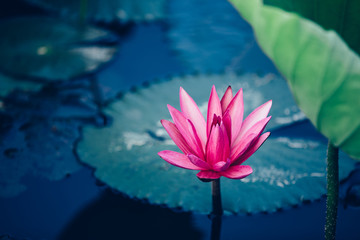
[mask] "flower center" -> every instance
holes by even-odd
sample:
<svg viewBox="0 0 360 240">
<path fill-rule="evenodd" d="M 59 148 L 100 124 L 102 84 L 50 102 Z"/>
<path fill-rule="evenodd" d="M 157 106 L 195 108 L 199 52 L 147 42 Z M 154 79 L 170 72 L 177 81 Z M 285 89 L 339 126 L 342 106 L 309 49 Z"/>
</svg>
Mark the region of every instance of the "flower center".
<svg viewBox="0 0 360 240">
<path fill-rule="evenodd" d="M 220 127 L 221 121 L 222 123 L 222 118 L 221 117 L 216 115 L 217 114 L 214 114 L 213 119 L 212 125 L 211 128 L 212 130 L 213 126 L 214 126 L 218 124 Z"/>
</svg>

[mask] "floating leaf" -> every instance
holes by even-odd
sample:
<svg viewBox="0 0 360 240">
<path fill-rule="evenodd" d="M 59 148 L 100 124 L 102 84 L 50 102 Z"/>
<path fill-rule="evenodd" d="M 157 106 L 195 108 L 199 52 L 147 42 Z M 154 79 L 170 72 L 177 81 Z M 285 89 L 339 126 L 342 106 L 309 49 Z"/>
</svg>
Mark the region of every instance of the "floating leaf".
<svg viewBox="0 0 360 240">
<path fill-rule="evenodd" d="M 276 70 L 271 62 L 261 51 L 256 43 L 253 33 L 250 27 L 236 12 L 227 1 L 207 0 L 171 0 L 169 3 L 169 12 L 168 16 L 171 27 L 168 34 L 172 48 L 176 50 L 184 62 L 188 64 L 190 68 L 202 72 L 207 71 L 216 72 L 240 70 L 252 71 L 275 72 Z"/>
<path fill-rule="evenodd" d="M 337 34 L 332 31 L 326 31 L 314 23 L 292 13 L 288 13 L 274 7 L 264 6 L 260 0 L 248 1 L 230 0 L 243 16 L 253 27 L 260 45 L 277 66 L 281 73 L 287 78 L 297 103 L 318 130 L 327 137 L 337 146 L 354 158 L 360 159 L 360 61 L 359 57 L 351 50 L 347 46 Z"/>
<path fill-rule="evenodd" d="M 28 117 L 30 119 L 34 119 L 38 118 L 43 119 L 54 119 L 52 118 L 61 119 L 90 119 L 95 117 L 99 112 L 96 105 L 94 95 L 89 86 L 88 79 L 78 79 L 72 81 L 58 82 L 45 85 L 40 91 L 34 92 L 17 91 L 10 94 L 3 98 L 4 111 L 8 114 L 12 115 L 15 119 L 18 118 Z"/>
<path fill-rule="evenodd" d="M 100 1 L 96 0 L 27 0 L 32 3 L 48 9 L 58 11 L 65 16 L 69 17 L 78 17 L 82 14 L 84 14 L 90 19 L 97 21 L 108 21 L 118 20 L 129 21 L 131 20 L 136 21 L 146 21 L 159 19 L 163 19 L 165 16 L 165 8 L 166 0 L 154 0 L 150 1 L 144 0 L 104 0 Z"/>
<path fill-rule="evenodd" d="M 295 12 L 317 23 L 326 29 L 333 29 L 347 42 L 350 47 L 358 53 L 360 53 L 360 34 L 359 29 L 360 15 L 358 14 L 360 10 L 360 2 L 358 1 L 330 0 L 332 1 L 321 0 L 315 3 L 310 0 L 264 0 L 264 4 L 267 4 L 279 7 L 289 12 Z"/>
<path fill-rule="evenodd" d="M 116 47 L 101 46 L 96 43 L 100 40 L 111 37 L 111 34 L 103 30 L 88 26 L 79 27 L 76 25 L 65 22 L 58 19 L 43 17 L 26 17 L 22 18 L 15 18 L 1 21 L 0 26 L 0 31 L 3 37 L 0 40 L 0 69 L 15 76 L 46 79 L 47 80 L 65 80 L 93 72 L 112 59 L 116 51 Z"/>
<path fill-rule="evenodd" d="M 0 111 L 0 197 L 12 197 L 17 195 L 26 189 L 28 185 L 28 178 L 37 177 L 44 178 L 48 180 L 59 180 L 76 171 L 81 167 L 78 162 L 73 152 L 74 145 L 80 136 L 79 131 L 80 126 L 90 123 L 103 126 L 104 120 L 94 102 L 95 101 L 88 86 L 89 84 L 86 79 L 75 79 L 77 80 L 52 83 L 48 83 L 39 91 L 34 92 L 18 91 L 14 91 L 2 98 Z"/>
<path fill-rule="evenodd" d="M 0 96 L 4 96 L 15 90 L 34 91 L 36 91 L 40 89 L 42 85 L 38 83 L 29 81 L 24 81 L 16 80 L 12 78 L 0 74 Z"/>
<path fill-rule="evenodd" d="M 199 105 L 202 112 L 207 109 L 208 92 L 202 89 L 210 89 L 214 83 L 220 95 L 224 92 L 229 84 L 235 89 L 244 88 L 245 115 L 268 99 L 273 99 L 273 107 L 270 113 L 274 118 L 267 126 L 274 132 L 303 118 L 292 99 L 285 81 L 272 75 L 261 77 L 251 74 L 240 76 L 225 74 L 227 75 L 191 76 L 180 78 L 175 78 L 170 81 L 158 83 L 132 93 L 125 94 L 121 100 L 117 100 L 107 107 L 105 112 L 113 118 L 112 125 L 105 128 L 85 127 L 83 134 L 83 140 L 79 142 L 77 150 L 80 159 L 96 169 L 95 174 L 97 178 L 114 188 L 131 196 L 141 198 L 147 198 L 150 202 L 158 204 L 166 204 L 171 207 L 181 207 L 185 210 L 207 212 L 211 211 L 211 190 L 210 183 L 203 183 L 196 178 L 196 172 L 174 167 L 159 158 L 157 152 L 165 149 L 179 151 L 160 124 L 160 119 L 170 119 L 166 104 L 178 107 L 179 103 L 178 96 L 179 87 L 183 86 Z M 222 190 L 224 209 L 230 212 L 238 213 L 267 211 L 271 212 L 281 208 L 298 204 L 302 201 L 316 199 L 326 192 L 325 176 L 326 168 L 325 158 L 326 146 L 317 139 L 307 139 L 302 136 L 280 135 L 275 134 L 275 138 L 270 138 L 248 161 L 254 170 L 253 174 L 240 181 L 228 179 L 222 179 Z M 342 163 L 340 175 L 342 179 L 351 170 L 353 162 L 346 158 Z"/>
</svg>

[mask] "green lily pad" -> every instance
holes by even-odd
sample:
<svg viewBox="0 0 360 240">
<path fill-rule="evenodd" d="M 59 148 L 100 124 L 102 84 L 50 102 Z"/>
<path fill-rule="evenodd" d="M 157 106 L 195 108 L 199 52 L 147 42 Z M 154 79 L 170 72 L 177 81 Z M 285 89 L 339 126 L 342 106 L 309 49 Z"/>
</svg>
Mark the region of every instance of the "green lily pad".
<svg viewBox="0 0 360 240">
<path fill-rule="evenodd" d="M 45 17 L 24 17 L 5 20 L 0 22 L 0 31 L 3 37 L 0 40 L 0 69 L 7 73 L 18 77 L 37 78 L 48 80 L 66 80 L 96 71 L 104 64 L 110 61 L 116 52 L 116 47 L 104 46 L 97 44 L 99 40 L 111 37 L 110 33 L 101 29 L 89 26 L 80 26 L 57 19 Z"/>
<path fill-rule="evenodd" d="M 360 10 L 360 1 L 329 0 L 320 0 L 315 4 L 310 0 L 264 0 L 264 4 L 267 4 L 279 7 L 289 12 L 295 12 L 319 24 L 325 29 L 333 29 L 347 42 L 349 46 L 359 54 L 360 52 L 360 34 L 359 30 L 360 15 L 358 14 Z"/>
<path fill-rule="evenodd" d="M 106 22 L 115 20 L 130 21 L 145 21 L 163 19 L 165 16 L 165 10 L 166 0 L 154 0 L 150 1 L 144 0 L 104 0 L 100 1 L 96 0 L 27 0 L 29 2 L 47 9 L 60 12 L 63 15 L 69 17 L 79 17 L 85 10 L 86 18 L 97 21 L 106 21 Z"/>
<path fill-rule="evenodd" d="M 334 31 L 326 31 L 318 25 L 295 14 L 286 12 L 278 8 L 264 5 L 258 0 L 249 1 L 231 0 L 235 7 L 252 26 L 257 36 L 257 40 L 265 52 L 273 61 L 280 71 L 287 79 L 296 101 L 300 107 L 315 126 L 322 133 L 345 152 L 356 159 L 360 159 L 360 69 L 360 60 L 357 54 L 350 49 Z"/>
<path fill-rule="evenodd" d="M 170 207 L 180 207 L 186 210 L 208 213 L 211 209 L 211 188 L 210 183 L 204 183 L 198 180 L 196 176 L 197 171 L 186 170 L 172 166 L 158 157 L 157 152 L 164 150 L 170 150 L 179 151 L 160 124 L 160 119 L 170 119 L 166 104 L 179 107 L 178 91 L 180 86 L 184 87 L 199 105 L 201 110 L 205 113 L 211 86 L 215 84 L 220 95 L 225 91 L 228 85 L 232 86 L 234 90 L 242 87 L 244 91 L 245 115 L 268 99 L 273 99 L 273 107 L 270 113 L 274 119 L 268 124 L 268 130 L 275 132 L 285 126 L 290 126 L 303 117 L 295 105 L 285 81 L 273 75 L 267 75 L 260 77 L 254 74 L 239 76 L 231 74 L 220 75 L 176 77 L 170 81 L 157 83 L 143 89 L 128 93 L 108 106 L 104 112 L 113 118 L 112 124 L 106 128 L 87 127 L 83 128 L 83 139 L 78 143 L 77 152 L 81 161 L 95 168 L 95 176 L 110 186 L 133 197 L 144 198 L 155 204 L 165 204 Z M 303 136 L 281 135 L 275 134 L 275 138 L 271 138 L 246 162 L 254 168 L 254 173 L 245 179 L 240 180 L 222 179 L 222 192 L 224 209 L 228 212 L 237 213 L 270 212 L 298 204 L 305 200 L 313 200 L 318 198 L 326 192 L 326 182 L 325 178 L 326 166 L 325 160 L 326 152 L 326 145 L 318 139 L 308 139 Z M 353 167 L 353 162 L 347 158 L 341 162 L 341 179 L 345 177 Z"/>
<path fill-rule="evenodd" d="M 12 78 L 0 74 L 0 96 L 4 96 L 8 94 L 12 91 L 17 90 L 31 91 L 35 91 L 39 90 L 42 86 L 42 84 L 34 82 L 28 81 L 22 81 L 16 80 Z"/>
</svg>

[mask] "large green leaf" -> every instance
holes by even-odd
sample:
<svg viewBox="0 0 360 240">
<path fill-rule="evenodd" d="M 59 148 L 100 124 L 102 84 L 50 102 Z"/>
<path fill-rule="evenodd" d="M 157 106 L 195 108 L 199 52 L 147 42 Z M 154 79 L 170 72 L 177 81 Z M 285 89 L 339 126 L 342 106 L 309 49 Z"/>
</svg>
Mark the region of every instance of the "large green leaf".
<svg viewBox="0 0 360 240">
<path fill-rule="evenodd" d="M 276 7 L 266 6 L 259 0 L 246 1 L 238 0 L 231 0 L 234 6 L 253 27 L 259 43 L 265 52 L 273 61 L 281 72 L 287 79 L 296 101 L 299 106 L 317 128 L 337 146 L 354 158 L 360 159 L 360 60 L 357 54 L 352 51 L 334 31 L 326 31 L 318 25 L 295 14 L 286 12 Z"/>
<path fill-rule="evenodd" d="M 333 29 L 347 42 L 350 47 L 358 53 L 360 53 L 360 33 L 359 29 L 360 19 L 360 1 L 356 0 L 316 0 L 318 1 L 310 0 L 264 0 L 264 4 L 267 4 L 279 7 L 290 12 L 296 12 L 305 17 L 317 23 L 326 29 Z"/>
<path fill-rule="evenodd" d="M 264 144 L 246 163 L 252 166 L 255 172 L 243 180 L 222 179 L 222 195 L 224 209 L 229 212 L 240 213 L 269 212 L 299 204 L 303 201 L 317 199 L 326 193 L 326 164 L 325 160 L 326 144 L 314 136 L 314 128 L 304 131 L 304 125 L 296 122 L 303 118 L 293 99 L 286 83 L 283 79 L 270 74 L 260 77 L 254 74 L 239 76 L 231 74 L 203 75 L 176 77 L 169 81 L 153 84 L 148 87 L 127 93 L 104 109 L 105 113 L 112 117 L 112 124 L 104 128 L 88 126 L 83 129 L 83 138 L 76 147 L 81 161 L 96 169 L 95 176 L 110 186 L 132 197 L 145 198 L 153 203 L 202 212 L 211 212 L 211 184 L 201 182 L 196 176 L 197 171 L 186 170 L 170 165 L 159 157 L 156 153 L 162 150 L 180 151 L 170 138 L 160 123 L 160 119 L 170 119 L 166 104 L 179 108 L 179 86 L 184 87 L 197 103 L 201 111 L 206 114 L 209 91 L 214 83 L 220 96 L 230 84 L 237 91 L 241 86 L 244 90 L 245 117 L 257 106 L 270 99 L 274 100 L 270 113 L 272 119 L 267 127 L 273 134 Z M 346 157 L 341 163 L 340 179 L 344 179 L 352 168 L 354 161 Z"/>
</svg>

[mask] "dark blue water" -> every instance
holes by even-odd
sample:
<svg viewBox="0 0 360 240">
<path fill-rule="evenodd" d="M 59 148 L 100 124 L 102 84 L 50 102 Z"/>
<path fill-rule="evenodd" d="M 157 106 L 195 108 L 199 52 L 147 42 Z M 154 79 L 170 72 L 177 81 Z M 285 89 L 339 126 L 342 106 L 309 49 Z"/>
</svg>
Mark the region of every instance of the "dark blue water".
<svg viewBox="0 0 360 240">
<path fill-rule="evenodd" d="M 91 170 L 85 168 L 62 181 L 50 182 L 39 179 L 27 179 L 30 188 L 24 193 L 15 198 L 5 199 L 0 199 L 0 230 L 2 234 L 7 233 L 12 235 L 19 239 L 27 238 L 34 239 L 142 239 L 146 238 L 157 239 L 209 239 L 211 221 L 204 215 L 176 212 L 163 207 L 154 206 L 138 200 L 133 200 L 97 185 Z M 273 214 L 257 214 L 249 216 L 224 216 L 222 224 L 222 239 L 322 239 L 325 214 L 325 199 L 323 198 L 318 201 L 302 205 Z M 356 223 L 360 214 L 360 210 L 352 208 L 345 208 L 341 204 L 339 208 L 337 232 L 338 239 L 358 239 L 359 230 Z"/>
<path fill-rule="evenodd" d="M 149 204 L 143 200 L 131 199 L 119 193 L 115 193 L 103 184 L 98 182 L 93 175 L 93 170 L 81 164 L 79 170 L 58 181 L 50 181 L 43 177 L 31 175 L 23 177 L 21 181 L 26 184 L 27 189 L 15 197 L 0 198 L 0 239 L 47 239 L 162 239 L 210 239 L 211 222 L 208 216 L 194 213 L 187 213 Z M 85 114 L 81 118 L 73 116 L 69 108 L 62 108 L 67 113 L 67 117 L 60 120 L 56 118 L 46 119 L 53 124 L 73 124 L 71 129 L 78 129 L 81 137 L 81 131 L 77 128 L 87 124 L 101 124 L 101 106 L 119 93 L 127 91 L 133 87 L 138 87 L 145 82 L 150 82 L 157 78 L 164 78 L 193 72 L 190 68 L 185 66 L 170 49 L 166 36 L 167 22 L 145 23 L 115 27 L 122 34 L 121 49 L 118 57 L 106 68 L 95 75 L 97 79 L 97 89 L 92 89 L 89 93 L 97 92 L 101 97 L 95 115 Z M 272 214 L 256 214 L 249 216 L 225 216 L 222 223 L 221 236 L 222 240 L 239 239 L 322 239 L 325 216 L 325 196 L 315 202 L 307 202 L 299 206 Z M 360 230 L 358 226 L 360 210 L 353 205 L 359 205 L 356 188 L 359 184 L 359 175 L 356 170 L 341 187 L 341 193 L 349 190 L 346 202 L 341 201 L 339 205 L 337 232 L 337 239 L 360 239 Z M 91 80 L 81 78 L 77 87 L 59 83 L 51 84 L 37 95 L 28 95 L 16 94 L 6 101 L 14 104 L 12 109 L 6 109 L 2 116 L 0 134 L 5 134 L 8 128 L 20 115 L 16 112 L 19 106 L 15 103 L 20 101 L 29 103 L 28 109 L 30 121 L 35 124 L 39 117 L 33 108 L 32 99 L 48 98 L 47 89 L 56 89 L 61 92 L 65 89 L 73 91 L 84 88 L 80 84 Z M 46 14 L 43 10 L 29 5 L 19 0 L 7 4 L 3 3 L 0 9 L 0 17 L 7 18 L 12 16 L 35 15 Z M 315 132 L 309 121 L 304 121 L 294 127 L 277 131 L 272 135 L 293 134 L 300 137 L 304 132 Z M 31 131 L 27 136 L 26 140 L 28 144 L 41 142 Z M 49 151 L 39 146 L 33 154 L 40 158 Z M 72 151 L 71 147 L 75 147 L 77 141 L 72 141 L 67 153 L 77 161 L 77 157 Z M 262 72 L 275 71 L 273 66 L 268 67 L 268 61 Z M 20 132 L 32 128 L 27 125 L 17 130 Z M 261 64 L 254 59 L 250 59 L 249 64 Z M 2 152 L 1 159 L 3 165 L 6 156 Z M 323 138 L 315 133 L 313 138 Z M 68 106 L 74 103 L 70 98 Z M 46 125 L 42 125 L 44 132 Z"/>
</svg>

